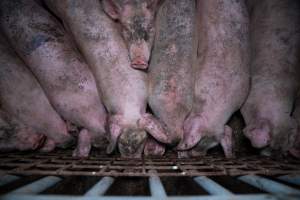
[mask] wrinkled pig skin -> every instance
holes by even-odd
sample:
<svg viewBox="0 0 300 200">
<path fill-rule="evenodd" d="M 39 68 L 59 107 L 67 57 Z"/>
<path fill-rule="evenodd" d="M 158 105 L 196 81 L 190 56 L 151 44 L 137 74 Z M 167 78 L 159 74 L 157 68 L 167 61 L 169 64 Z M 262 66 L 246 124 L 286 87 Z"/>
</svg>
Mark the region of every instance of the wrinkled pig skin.
<svg viewBox="0 0 300 200">
<path fill-rule="evenodd" d="M 125 44 L 118 31 L 115 24 L 102 10 L 99 0 L 92 0 L 88 1 L 80 0 L 54 1 L 49 0 L 45 2 L 63 21 L 66 27 L 70 30 L 80 49 L 90 66 L 96 79 L 98 87 L 104 103 L 110 115 L 108 122 L 108 127 L 110 134 L 110 144 L 106 152 L 111 153 L 117 145 L 122 157 L 141 157 L 147 136 L 146 131 L 152 132 L 153 126 L 157 132 L 156 122 L 146 112 L 146 100 L 147 96 L 146 83 L 146 73 L 141 71 L 136 70 L 130 67 L 130 62 Z M 162 127 L 157 127 L 161 131 Z"/>
<path fill-rule="evenodd" d="M 295 107 L 294 112 L 293 110 L 293 115 L 292 115 L 295 120 L 296 120 L 297 124 L 297 132 L 293 145 L 289 151 L 290 154 L 299 159 L 300 159 L 300 93 L 298 90 L 298 96 L 296 100 Z"/>
<path fill-rule="evenodd" d="M 183 136 L 183 123 L 188 114 L 191 110 L 193 102 L 193 81 L 192 62 L 195 58 L 196 53 L 194 49 L 195 37 L 195 20 L 196 8 L 195 1 L 187 0 L 178 1 L 176 0 L 165 0 L 158 12 L 157 17 L 155 42 L 148 71 L 149 81 L 149 104 L 154 114 L 163 122 L 167 125 L 167 129 L 170 131 L 169 140 L 173 145 L 179 142 Z"/>
<path fill-rule="evenodd" d="M 103 0 L 102 2 L 104 10 L 112 19 L 117 20 L 120 24 L 120 30 L 124 39 L 128 49 L 132 67 L 138 69 L 145 69 L 148 67 L 148 63 L 150 56 L 154 38 L 155 32 L 155 26 L 154 26 L 156 11 L 157 11 L 160 0 Z"/>
<path fill-rule="evenodd" d="M 296 0 L 289 0 L 285 1 L 275 0 L 270 1 L 266 0 L 248 2 L 250 13 L 251 23 L 250 27 L 251 37 L 251 86 L 250 93 L 246 101 L 241 110 L 243 116 L 246 124 L 244 131 L 245 136 L 250 139 L 253 147 L 259 148 L 268 147 L 270 149 L 269 154 L 278 156 L 284 154 L 293 144 L 294 138 L 297 131 L 297 125 L 295 121 L 291 116 L 294 101 L 295 101 L 297 89 L 299 85 L 298 81 L 299 77 L 299 57 L 300 53 L 299 49 L 300 41 L 300 2 Z"/>
<path fill-rule="evenodd" d="M 66 125 L 50 104 L 44 92 L 31 72 L 27 69 L 25 65 L 17 56 L 4 40 L 1 36 L 0 41 L 0 97 L 1 105 L 6 113 L 17 119 L 23 124 L 39 133 L 41 133 L 54 140 L 57 146 L 62 147 L 66 146 L 73 139 L 67 132 Z"/>
<path fill-rule="evenodd" d="M 1 8 L 1 25 L 3 30 L 18 53 L 34 73 L 44 89 L 49 99 L 57 111 L 62 115 L 64 119 L 84 128 L 79 134 L 87 135 L 85 128 L 88 131 L 95 146 L 104 143 L 106 137 L 105 132 L 106 112 L 98 94 L 94 78 L 86 63 L 85 63 L 73 44 L 70 37 L 66 34 L 59 22 L 45 10 L 33 1 L 18 0 L 14 1 L 5 0 L 0 2 Z M 87 157 L 89 153 L 79 144 L 92 145 L 85 142 L 79 142 L 77 147 L 74 152 L 74 156 L 83 157 Z M 83 135 L 78 137 L 83 139 Z M 95 143 L 100 141 L 100 144 Z"/>
<path fill-rule="evenodd" d="M 0 152 L 7 152 L 17 150 L 21 151 L 34 150 L 38 148 L 43 144 L 45 137 L 41 134 L 36 133 L 34 130 L 25 126 L 19 121 L 6 113 L 5 112 L 0 110 Z"/>
<path fill-rule="evenodd" d="M 249 64 L 249 33 L 248 29 L 249 21 L 248 15 L 244 1 L 226 0 L 198 0 L 197 5 L 199 25 L 198 57 L 199 61 L 195 66 L 195 87 L 194 102 L 192 111 L 184 123 L 184 134 L 183 139 L 177 147 L 180 150 L 190 150 L 192 155 L 205 155 L 207 150 L 220 143 L 223 148 L 226 158 L 233 157 L 232 130 L 226 123 L 234 112 L 239 109 L 247 97 L 250 79 Z"/>
</svg>

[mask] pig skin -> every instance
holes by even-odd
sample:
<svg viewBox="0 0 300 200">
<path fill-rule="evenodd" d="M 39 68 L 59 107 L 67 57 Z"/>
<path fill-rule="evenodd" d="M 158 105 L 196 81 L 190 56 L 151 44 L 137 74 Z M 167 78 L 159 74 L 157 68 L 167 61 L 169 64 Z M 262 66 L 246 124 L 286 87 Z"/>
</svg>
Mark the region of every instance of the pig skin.
<svg viewBox="0 0 300 200">
<path fill-rule="evenodd" d="M 183 136 L 183 122 L 191 110 L 193 102 L 193 76 L 192 65 L 196 55 L 195 46 L 195 30 L 196 6 L 195 1 L 187 0 L 178 1 L 174 0 L 165 0 L 163 4 L 161 5 L 156 18 L 156 33 L 154 45 L 148 73 L 149 100 L 149 104 L 154 114 L 165 124 L 170 132 L 169 139 L 173 145 L 179 142 Z M 153 147 L 155 141 L 151 141 Z"/>
<path fill-rule="evenodd" d="M 243 116 L 246 124 L 244 131 L 245 136 L 249 138 L 253 146 L 257 148 L 263 148 L 268 146 L 271 150 L 269 154 L 277 155 L 284 154 L 292 147 L 297 130 L 297 123 L 291 116 L 294 101 L 295 101 L 297 89 L 299 85 L 298 81 L 299 77 L 299 57 L 300 53 L 299 49 L 300 41 L 300 2 L 296 0 L 289 0 L 285 1 L 275 0 L 270 1 L 266 0 L 248 2 L 251 21 L 250 29 L 251 35 L 251 86 L 250 93 L 246 101 L 241 110 Z"/>
<path fill-rule="evenodd" d="M 96 79 L 99 92 L 106 107 L 109 113 L 108 125 L 108 129 L 110 133 L 110 144 L 106 151 L 111 154 L 117 145 L 122 157 L 141 157 L 147 136 L 146 130 L 151 133 L 159 131 L 163 131 L 162 127 L 146 113 L 146 100 L 147 96 L 146 81 L 146 73 L 135 69 L 131 68 L 128 55 L 128 51 L 115 23 L 103 12 L 100 2 L 97 0 L 86 1 L 82 0 L 77 1 L 71 0 L 63 1 L 47 0 L 46 3 L 63 21 L 68 30 L 71 32 L 81 51 L 85 57 Z M 153 124 L 155 130 L 153 131 Z"/>
<path fill-rule="evenodd" d="M 1 18 L 1 25 L 4 32 L 17 52 L 34 73 L 55 109 L 62 115 L 64 119 L 84 128 L 79 134 L 86 135 L 87 130 L 91 136 L 93 143 L 104 141 L 106 136 L 105 132 L 106 112 L 98 94 L 94 77 L 82 57 L 77 51 L 74 44 L 70 38 L 65 32 L 59 22 L 43 8 L 31 0 L 25 1 L 19 0 L 13 1 L 5 0 L 0 3 L 2 15 Z M 74 156 L 83 157 L 89 156 L 80 144 L 86 144 L 79 141 L 77 147 L 74 152 Z M 79 136 L 79 139 L 85 137 Z M 93 144 L 97 146 L 102 144 Z"/>
<path fill-rule="evenodd" d="M 45 94 L 40 85 L 31 72 L 26 67 L 24 63 L 22 62 L 5 41 L 5 39 L 1 34 L 0 41 L 0 98 L 2 110 L 13 119 L 18 120 L 16 127 L 27 127 L 23 130 L 25 131 L 19 130 L 25 134 L 27 128 L 28 132 L 34 132 L 41 133 L 52 139 L 59 147 L 63 147 L 72 141 L 72 137 L 67 132 L 66 125 L 50 104 Z"/>
<path fill-rule="evenodd" d="M 191 156 L 196 155 L 205 155 L 207 150 L 220 143 L 223 148 L 226 157 L 233 157 L 232 130 L 226 123 L 234 112 L 240 108 L 247 97 L 250 77 L 249 66 L 249 30 L 248 32 L 249 20 L 248 15 L 244 1 L 226 0 L 197 0 L 197 8 L 199 24 L 198 47 L 198 61 L 194 69 L 195 79 L 194 102 L 192 111 L 184 123 L 184 134 L 183 139 L 177 147 L 180 150 L 191 150 Z"/>
<path fill-rule="evenodd" d="M 0 152 L 7 152 L 11 151 L 20 150 L 19 151 L 34 150 L 38 148 L 43 144 L 44 140 L 44 135 L 36 133 L 32 128 L 27 127 L 15 118 L 10 115 L 4 111 L 0 110 Z"/>
</svg>

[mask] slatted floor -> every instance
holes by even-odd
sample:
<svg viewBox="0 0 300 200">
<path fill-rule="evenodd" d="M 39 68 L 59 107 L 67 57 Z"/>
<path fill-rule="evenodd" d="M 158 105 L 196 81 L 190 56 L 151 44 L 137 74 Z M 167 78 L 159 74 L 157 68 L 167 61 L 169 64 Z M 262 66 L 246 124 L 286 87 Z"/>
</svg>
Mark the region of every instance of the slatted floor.
<svg viewBox="0 0 300 200">
<path fill-rule="evenodd" d="M 94 155 L 87 159 L 74 159 L 69 151 L 45 154 L 39 153 L 22 153 L 0 154 L 0 200 L 29 200 L 42 199 L 57 200 L 116 199 L 174 199 L 227 200 L 239 199 L 244 200 L 269 199 L 300 199 L 300 161 L 290 158 L 275 160 L 267 157 L 251 156 L 228 160 L 216 153 L 200 159 L 177 159 L 173 153 L 163 158 L 123 159 L 116 156 Z"/>
<path fill-rule="evenodd" d="M 286 174 L 300 174 L 300 161 L 290 158 L 277 160 L 266 157 L 256 156 L 245 156 L 235 159 L 229 160 L 218 154 L 212 154 L 200 159 L 198 158 L 177 159 L 176 155 L 170 154 L 163 158 L 126 159 L 121 158 L 118 156 L 97 155 L 92 156 L 87 159 L 78 159 L 72 158 L 71 152 L 67 151 L 61 151 L 47 154 L 29 153 L 22 153 L 0 154 L 0 173 L 28 175 L 72 175 L 95 176 L 151 176 L 154 169 L 159 177 L 166 176 L 218 176 L 229 175 L 231 176 L 253 174 L 275 175 Z"/>
</svg>

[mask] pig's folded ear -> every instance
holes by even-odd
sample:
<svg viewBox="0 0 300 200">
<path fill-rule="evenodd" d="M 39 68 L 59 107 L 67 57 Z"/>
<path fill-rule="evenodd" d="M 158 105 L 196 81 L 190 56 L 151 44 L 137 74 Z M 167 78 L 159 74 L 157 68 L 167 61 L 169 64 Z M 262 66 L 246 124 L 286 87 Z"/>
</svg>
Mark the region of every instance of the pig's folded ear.
<svg viewBox="0 0 300 200">
<path fill-rule="evenodd" d="M 115 20 L 119 18 L 119 12 L 118 5 L 112 0 L 102 0 L 102 3 L 103 9 L 111 18 Z"/>
<path fill-rule="evenodd" d="M 169 136 L 169 134 L 165 126 L 154 117 L 153 115 L 149 114 L 144 114 L 138 122 L 139 129 L 140 128 L 146 130 L 150 135 L 160 142 L 168 144 L 171 143 Z"/>
<path fill-rule="evenodd" d="M 106 150 L 107 154 L 111 154 L 113 152 L 117 145 L 118 139 L 121 134 L 122 130 L 121 126 L 119 124 L 111 122 L 113 123 L 109 124 L 109 130 L 110 136 L 109 141 L 109 145 L 108 145 Z"/>
</svg>

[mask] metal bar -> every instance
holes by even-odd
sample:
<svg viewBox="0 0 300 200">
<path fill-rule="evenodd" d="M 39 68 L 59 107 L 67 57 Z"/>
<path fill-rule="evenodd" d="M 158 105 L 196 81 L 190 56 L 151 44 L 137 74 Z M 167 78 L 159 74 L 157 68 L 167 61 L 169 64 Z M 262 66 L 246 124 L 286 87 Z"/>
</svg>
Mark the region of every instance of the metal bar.
<svg viewBox="0 0 300 200">
<path fill-rule="evenodd" d="M 2 186 L 12 182 L 20 178 L 20 177 L 8 174 L 6 174 L 0 177 L 0 186 Z"/>
<path fill-rule="evenodd" d="M 102 179 L 89 190 L 86 192 L 84 196 L 100 196 L 104 195 L 106 191 L 107 191 L 114 181 L 114 178 L 110 177 L 103 177 Z"/>
<path fill-rule="evenodd" d="M 283 175 L 285 176 L 276 177 L 279 179 L 287 182 L 290 183 L 297 185 L 300 185 L 300 175 Z"/>
<path fill-rule="evenodd" d="M 54 185 L 63 179 L 53 176 L 48 176 L 26 185 L 10 192 L 9 194 L 36 194 L 41 192 L 50 187 Z"/>
<path fill-rule="evenodd" d="M 151 196 L 157 198 L 166 198 L 166 196 L 167 196 L 163 186 L 161 182 L 159 177 L 157 175 L 153 174 L 153 176 L 149 177 L 149 184 L 150 188 Z"/>
<path fill-rule="evenodd" d="M 140 197 L 126 196 L 97 196 L 99 197 L 93 196 L 79 196 L 59 195 L 5 195 L 1 197 L 1 200 L 121 200 L 125 199 L 130 200 L 154 200 L 159 198 L 148 196 L 150 197 L 138 196 Z M 277 200 L 281 199 L 298 200 L 299 198 L 291 196 L 285 196 L 277 197 L 267 194 L 261 194 L 259 195 L 224 195 L 202 196 L 189 196 L 167 197 L 168 200 L 234 200 Z M 159 199 L 163 199 L 165 198 L 161 198 Z"/>
<path fill-rule="evenodd" d="M 258 176 L 254 175 L 246 175 L 238 178 L 240 180 L 253 186 L 265 191 L 269 192 L 273 194 L 278 194 L 278 195 L 282 194 L 293 195 L 300 195 L 300 190 L 298 190 L 280 183 Z"/>
<path fill-rule="evenodd" d="M 200 177 L 195 177 L 194 179 L 197 183 L 199 185 L 203 188 L 209 193 L 213 195 L 232 195 L 232 193 L 228 190 L 209 178 L 204 176 L 198 176 Z"/>
</svg>

